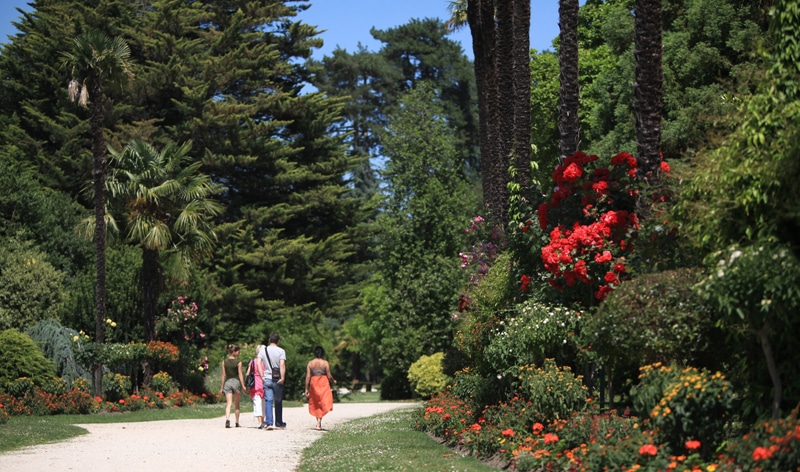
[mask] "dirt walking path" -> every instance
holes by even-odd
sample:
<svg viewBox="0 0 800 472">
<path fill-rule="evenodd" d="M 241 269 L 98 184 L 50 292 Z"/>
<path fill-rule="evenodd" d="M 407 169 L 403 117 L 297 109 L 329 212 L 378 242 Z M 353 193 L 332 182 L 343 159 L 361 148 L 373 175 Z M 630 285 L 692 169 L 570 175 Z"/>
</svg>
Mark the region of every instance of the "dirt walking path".
<svg viewBox="0 0 800 472">
<path fill-rule="evenodd" d="M 86 429 L 89 433 L 60 443 L 39 445 L 0 455 L 0 472 L 15 472 L 105 471 L 114 472 L 182 471 L 193 472 L 233 470 L 268 472 L 292 472 L 298 467 L 302 450 L 324 434 L 334 434 L 338 426 L 352 419 L 371 416 L 398 408 L 414 406 L 407 403 L 335 403 L 333 411 L 323 419 L 323 431 L 315 431 L 315 419 L 310 416 L 306 407 L 284 408 L 284 420 L 288 425 L 285 430 L 266 431 L 257 429 L 252 413 L 242 413 L 241 428 L 224 429 L 224 416 L 216 419 L 157 421 L 149 422 L 77 425 Z"/>
</svg>

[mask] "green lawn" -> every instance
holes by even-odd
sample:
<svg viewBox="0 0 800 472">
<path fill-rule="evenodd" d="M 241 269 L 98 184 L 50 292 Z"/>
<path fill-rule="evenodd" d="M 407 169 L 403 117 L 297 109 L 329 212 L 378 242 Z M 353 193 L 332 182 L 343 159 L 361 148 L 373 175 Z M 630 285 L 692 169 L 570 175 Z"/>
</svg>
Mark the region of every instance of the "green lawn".
<svg viewBox="0 0 800 472">
<path fill-rule="evenodd" d="M 313 442 L 302 454 L 298 472 L 406 471 L 424 471 L 428 470 L 445 471 L 497 471 L 471 457 L 462 457 L 450 449 L 437 443 L 424 433 L 413 429 L 416 407 L 409 407 L 370 417 L 351 421 Z"/>
</svg>

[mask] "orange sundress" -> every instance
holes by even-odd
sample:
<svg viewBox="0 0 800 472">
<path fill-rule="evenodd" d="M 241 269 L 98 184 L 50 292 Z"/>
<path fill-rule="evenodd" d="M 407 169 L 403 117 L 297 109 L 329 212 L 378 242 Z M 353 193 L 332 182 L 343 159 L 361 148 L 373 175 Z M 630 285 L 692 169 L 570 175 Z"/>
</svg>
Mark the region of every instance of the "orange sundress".
<svg viewBox="0 0 800 472">
<path fill-rule="evenodd" d="M 333 409 L 333 397 L 328 377 L 326 368 L 321 368 L 311 368 L 311 376 L 309 384 L 309 413 L 316 418 L 321 418 Z"/>
</svg>

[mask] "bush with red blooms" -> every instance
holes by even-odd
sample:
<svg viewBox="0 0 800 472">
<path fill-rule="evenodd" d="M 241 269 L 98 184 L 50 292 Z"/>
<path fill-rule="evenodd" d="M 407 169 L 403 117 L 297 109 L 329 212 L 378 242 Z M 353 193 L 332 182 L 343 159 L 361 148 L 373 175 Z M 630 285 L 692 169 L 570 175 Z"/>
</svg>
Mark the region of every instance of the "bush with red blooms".
<svg viewBox="0 0 800 472">
<path fill-rule="evenodd" d="M 670 200 L 663 186 L 650 188 L 636 178 L 637 160 L 624 151 L 612 157 L 605 167 L 596 155 L 588 155 L 580 151 L 566 158 L 553 172 L 554 189 L 537 208 L 521 208 L 518 213 L 520 231 L 514 231 L 515 245 L 523 244 L 516 252 L 526 255 L 535 252 L 541 257 L 534 263 L 522 260 L 519 266 L 535 272 L 537 264 L 543 264 L 546 281 L 556 289 L 561 290 L 567 301 L 578 301 L 588 306 L 603 300 L 614 287 L 630 276 L 630 265 L 636 237 L 642 231 L 638 211 L 646 211 L 651 217 L 660 214 L 656 206 Z M 534 273 L 518 275 L 520 289 L 527 291 Z M 661 176 L 667 176 L 670 171 L 669 164 L 662 162 L 660 168 Z M 531 231 L 532 222 L 538 219 L 539 229 Z M 653 232 L 667 234 L 661 224 Z M 544 238 L 544 245 L 540 246 L 540 238 Z"/>
<path fill-rule="evenodd" d="M 626 257 L 633 249 L 632 239 L 639 228 L 639 219 L 635 212 L 639 197 L 638 184 L 635 177 L 637 166 L 636 158 L 627 153 L 620 153 L 612 157 L 609 168 L 598 165 L 598 156 L 578 152 L 565 159 L 564 163 L 556 167 L 553 176 L 556 186 L 548 201 L 539 205 L 537 213 L 541 229 L 549 234 L 549 242 L 541 250 L 542 263 L 551 276 L 548 281 L 556 289 L 573 291 L 571 287 L 589 287 L 594 298 L 602 301 L 614 285 L 618 284 L 624 279 L 626 271 Z M 586 299 L 582 294 L 577 299 Z"/>
</svg>

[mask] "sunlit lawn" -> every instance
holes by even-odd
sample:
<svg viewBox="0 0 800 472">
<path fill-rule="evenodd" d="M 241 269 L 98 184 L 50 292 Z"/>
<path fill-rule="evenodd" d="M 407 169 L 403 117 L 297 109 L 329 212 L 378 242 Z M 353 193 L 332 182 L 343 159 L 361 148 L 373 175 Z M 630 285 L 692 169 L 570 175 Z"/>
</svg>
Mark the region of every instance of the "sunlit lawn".
<svg viewBox="0 0 800 472">
<path fill-rule="evenodd" d="M 448 448 L 437 443 L 424 433 L 414 430 L 414 414 L 418 407 L 409 407 L 370 417 L 351 421 L 327 433 L 321 438 L 313 442 L 302 454 L 298 472 L 404 471 L 497 471 L 471 457 L 463 457 Z"/>
</svg>

